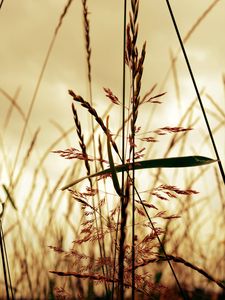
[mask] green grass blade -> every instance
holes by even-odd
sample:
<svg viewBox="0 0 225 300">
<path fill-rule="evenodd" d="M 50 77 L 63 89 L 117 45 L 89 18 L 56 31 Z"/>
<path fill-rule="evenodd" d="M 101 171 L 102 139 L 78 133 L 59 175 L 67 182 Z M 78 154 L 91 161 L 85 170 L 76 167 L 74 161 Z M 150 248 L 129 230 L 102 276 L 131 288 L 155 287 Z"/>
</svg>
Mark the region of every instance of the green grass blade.
<svg viewBox="0 0 225 300">
<path fill-rule="evenodd" d="M 199 156 L 187 156 L 183 157 L 176 157 L 166 158 L 147 160 L 141 161 L 137 161 L 134 166 L 135 170 L 143 169 L 158 168 L 174 168 L 195 167 L 200 166 L 216 162 L 217 160 L 212 159 L 207 157 Z M 131 163 L 126 163 L 126 164 L 114 166 L 114 170 L 111 169 L 111 165 L 110 163 L 110 168 L 104 170 L 96 173 L 89 176 L 86 176 L 74 181 L 71 183 L 63 187 L 62 190 L 64 190 L 88 178 L 99 176 L 107 174 L 112 174 L 113 172 L 117 172 L 128 171 L 132 169 L 133 164 Z"/>
</svg>

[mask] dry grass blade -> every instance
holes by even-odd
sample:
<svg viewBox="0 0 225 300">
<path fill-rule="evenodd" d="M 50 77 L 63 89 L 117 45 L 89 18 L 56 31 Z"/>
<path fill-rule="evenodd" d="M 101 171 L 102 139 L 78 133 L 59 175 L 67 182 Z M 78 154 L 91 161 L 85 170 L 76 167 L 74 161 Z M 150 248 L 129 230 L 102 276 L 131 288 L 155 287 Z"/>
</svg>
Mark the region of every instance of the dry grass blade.
<svg viewBox="0 0 225 300">
<path fill-rule="evenodd" d="M 14 107 L 17 102 L 18 97 L 20 92 L 20 88 L 19 87 L 16 91 L 11 103 L 11 106 L 9 108 L 7 113 L 5 117 L 4 128 L 6 129 L 10 121 L 10 117 L 11 118 Z"/>
<path fill-rule="evenodd" d="M 211 95 L 210 97 L 210 95 L 206 93 L 206 96 L 217 110 L 221 115 L 224 120 L 225 118 L 225 114 L 223 110 L 222 108 L 221 110 L 221 108 L 212 97 Z"/>
<path fill-rule="evenodd" d="M 108 282 L 110 283 L 117 282 L 118 284 L 119 280 L 115 278 L 114 279 L 103 276 L 99 274 L 100 275 L 94 274 L 72 272 L 54 271 L 49 271 L 50 273 L 55 274 L 59 276 L 66 277 L 73 277 L 85 279 L 89 279 L 100 282 Z M 124 286 L 127 288 L 130 288 L 131 286 L 131 284 L 124 282 Z M 135 289 L 140 292 L 143 293 L 143 290 L 136 287 Z"/>
<path fill-rule="evenodd" d="M 21 178 L 22 178 L 22 174 L 27 164 L 31 154 L 37 141 L 38 135 L 40 131 L 40 128 L 38 128 L 35 132 L 32 139 L 29 147 L 24 157 L 22 164 L 16 177 L 13 183 L 13 187 L 15 187 L 18 183 Z"/>
<path fill-rule="evenodd" d="M 190 37 L 194 32 L 195 30 L 196 32 L 196 29 L 200 24 L 206 17 L 211 11 L 218 3 L 221 0 L 214 0 L 207 8 L 202 14 L 196 21 L 192 26 L 190 30 L 187 33 L 183 39 L 183 43 L 186 43 Z"/>
<path fill-rule="evenodd" d="M 172 50 L 170 48 L 170 55 L 171 65 L 173 76 L 175 88 L 176 98 L 177 99 L 179 104 L 180 104 L 180 90 L 178 78 L 176 64 L 176 59 L 173 54 Z"/>
<path fill-rule="evenodd" d="M 221 0 L 214 0 L 207 8 L 197 19 L 185 35 L 183 39 L 183 43 L 185 44 L 190 38 L 196 30 L 201 23 L 205 20 L 208 15 L 212 10 L 219 2 Z M 169 77 L 171 71 L 173 67 L 173 64 L 175 64 L 177 60 L 180 53 L 181 49 L 179 48 L 174 56 L 173 60 L 167 72 L 166 73 L 164 80 L 163 80 L 161 85 L 161 89 L 164 89 L 165 84 Z"/>
<path fill-rule="evenodd" d="M 61 125 L 61 124 L 56 121 L 51 119 L 50 122 L 51 123 L 52 123 L 55 128 L 59 131 L 61 135 L 64 135 L 65 134 L 65 130 Z M 70 142 L 68 136 L 65 136 L 65 141 L 67 145 L 70 145 Z"/>
<path fill-rule="evenodd" d="M 25 135 L 34 105 L 38 94 L 39 90 L 48 62 L 59 30 L 62 24 L 62 22 L 73 0 L 69 0 L 67 4 L 64 9 L 64 10 L 59 19 L 58 25 L 57 25 L 55 30 L 51 41 L 46 54 L 37 82 L 28 108 L 28 111 L 22 131 L 19 142 L 15 157 L 14 164 L 12 169 L 15 170 L 20 153 L 24 139 Z M 13 178 L 13 173 L 11 176 L 11 181 Z"/>
<path fill-rule="evenodd" d="M 17 210 L 14 199 L 13 198 L 10 192 L 6 186 L 6 185 L 3 184 L 2 186 L 7 196 L 7 197 L 15 210 Z"/>
<path fill-rule="evenodd" d="M 9 100 L 11 104 L 11 106 L 15 108 L 18 112 L 22 118 L 24 122 L 26 119 L 26 117 L 24 112 L 17 102 L 15 98 L 12 97 L 6 92 L 1 88 L 0 87 L 0 91 L 5 97 L 5 98 Z"/>
</svg>

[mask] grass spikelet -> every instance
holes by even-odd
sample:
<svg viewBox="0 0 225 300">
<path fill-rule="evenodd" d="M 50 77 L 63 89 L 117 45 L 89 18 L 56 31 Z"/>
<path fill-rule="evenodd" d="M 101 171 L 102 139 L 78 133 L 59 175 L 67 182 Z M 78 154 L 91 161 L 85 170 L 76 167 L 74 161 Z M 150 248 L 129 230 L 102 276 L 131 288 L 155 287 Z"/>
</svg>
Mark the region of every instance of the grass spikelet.
<svg viewBox="0 0 225 300">
<path fill-rule="evenodd" d="M 114 95 L 112 91 L 108 88 L 104 88 L 105 94 L 106 92 L 106 97 L 110 99 L 112 102 L 113 103 L 117 105 L 121 104 L 117 96 Z"/>
<path fill-rule="evenodd" d="M 54 36 L 56 36 L 57 35 L 60 28 L 62 26 L 63 20 L 65 17 L 71 4 L 72 4 L 73 0 L 68 0 L 66 5 L 65 6 L 63 11 L 61 15 L 60 16 L 59 20 L 54 32 Z"/>
<path fill-rule="evenodd" d="M 103 121 L 99 116 L 97 112 L 91 105 L 91 104 L 86 101 L 80 96 L 76 95 L 72 90 L 69 90 L 69 94 L 72 96 L 74 101 L 78 102 L 85 108 L 89 111 L 89 112 L 95 119 L 102 129 L 106 136 L 108 135 L 108 131 L 106 126 L 105 125 Z M 111 142 L 113 147 L 117 154 L 118 153 L 119 155 L 119 152 L 115 142 L 113 140 L 111 136 L 111 134 L 109 134 L 110 142 Z"/>
<path fill-rule="evenodd" d="M 91 54 L 90 37 L 90 28 L 88 16 L 89 12 L 88 13 L 87 2 L 86 0 L 82 0 L 83 8 L 84 25 L 85 35 L 85 42 L 87 58 L 88 74 L 88 79 L 90 85 L 91 83 Z"/>
<path fill-rule="evenodd" d="M 87 175 L 90 175 L 90 166 L 88 160 L 88 156 L 86 150 L 86 145 L 85 145 L 83 136 L 80 122 L 78 118 L 78 115 L 76 110 L 74 104 L 72 104 L 72 109 L 74 118 L 75 126 L 76 124 L 76 129 L 79 140 L 79 144 L 81 148 L 82 152 L 85 162 L 85 166 L 87 171 Z"/>
</svg>

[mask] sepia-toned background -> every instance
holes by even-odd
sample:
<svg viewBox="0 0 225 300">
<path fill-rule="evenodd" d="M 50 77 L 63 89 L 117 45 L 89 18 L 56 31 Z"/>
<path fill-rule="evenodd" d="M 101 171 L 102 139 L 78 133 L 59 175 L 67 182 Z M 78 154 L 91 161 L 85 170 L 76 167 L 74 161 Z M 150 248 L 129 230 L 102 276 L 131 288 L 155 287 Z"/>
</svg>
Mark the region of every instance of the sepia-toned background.
<svg viewBox="0 0 225 300">
<path fill-rule="evenodd" d="M 71 147 L 78 147 L 79 142 L 73 129 L 74 123 L 71 108 L 71 99 L 67 89 L 71 89 L 88 101 L 88 87 L 82 7 L 81 1 L 73 1 L 59 29 L 43 72 L 43 66 L 57 25 L 67 1 L 57 0 L 47 0 L 43 1 L 25 0 L 16 1 L 5 0 L 0 11 L 0 121 L 1 125 L 0 136 L 0 179 L 1 189 L 0 198 L 3 203 L 7 198 L 3 186 L 10 187 L 17 180 L 10 193 L 17 209 L 16 211 L 9 202 L 3 220 L 3 229 L 13 235 L 6 235 L 6 244 L 11 255 L 15 249 L 15 236 L 13 232 L 20 221 L 23 229 L 22 238 L 25 246 L 27 240 L 40 254 L 45 247 L 45 277 L 49 269 L 53 269 L 56 258 L 47 247 L 51 244 L 57 244 L 56 236 L 63 235 L 65 240 L 64 246 L 69 248 L 73 240 L 73 233 L 67 236 L 67 229 L 63 233 L 65 215 L 68 208 L 66 193 L 59 190 L 67 181 L 66 176 L 59 180 L 62 173 L 74 164 L 74 161 L 65 161 L 51 151 Z M 187 108 L 196 97 L 194 89 L 182 54 L 179 50 L 179 45 L 165 1 L 140 0 L 138 44 L 140 48 L 146 39 L 147 49 L 142 85 L 142 96 L 155 84 L 157 93 L 166 92 L 160 105 L 152 114 L 151 108 L 140 108 L 139 125 L 150 126 L 149 130 L 167 126 L 177 126 Z M 225 157 L 225 132 L 224 128 L 225 86 L 225 41 L 224 37 L 225 23 L 225 1 L 172 0 L 171 2 L 180 32 L 183 38 L 192 30 L 190 35 L 184 44 L 209 118 L 223 166 Z M 88 5 L 90 25 L 93 104 L 101 116 L 110 104 L 104 94 L 103 87 L 110 88 L 118 98 L 122 98 L 123 33 L 123 1 L 89 0 Z M 224 229 L 220 232 L 224 212 L 217 186 L 216 174 L 220 177 L 218 167 L 209 167 L 201 181 L 197 181 L 194 187 L 200 194 L 197 199 L 208 197 L 199 224 L 202 228 L 200 241 L 207 259 L 207 240 L 216 239 L 208 253 L 211 263 L 218 252 L 221 257 L 224 250 L 217 247 L 224 243 Z M 211 143 L 207 136 L 207 129 L 197 101 L 193 105 L 193 121 L 197 120 L 186 142 L 183 155 L 201 155 L 215 158 Z M 170 139 L 165 137 L 155 146 L 150 154 L 152 159 L 161 157 L 165 151 Z M 117 107 L 109 119 L 113 132 L 121 123 L 121 110 Z M 85 136 L 90 135 L 90 120 L 82 109 L 78 108 Z M 176 181 L 183 187 L 189 175 L 189 170 L 184 174 L 179 171 Z M 18 272 L 13 275 L 13 280 L 17 281 L 20 273 L 19 265 L 15 255 L 10 264 L 17 263 Z M 49 234 L 49 240 L 45 240 L 43 230 L 49 223 L 52 230 Z M 69 220 L 74 224 L 80 221 L 77 205 L 74 216 Z M 169 185 L 173 183 L 172 175 L 168 171 L 166 175 Z M 36 132 L 37 138 L 30 154 L 29 149 Z M 177 56 L 176 64 L 171 68 L 172 57 Z M 177 155 L 180 150 L 175 148 L 169 156 Z M 70 133 L 56 142 L 67 129 Z M 219 215 L 221 219 L 220 226 L 214 222 Z M 23 261 L 26 252 L 21 251 L 21 257 L 17 259 Z M 48 223 L 52 210 L 54 222 Z M 50 195 L 54 190 L 55 198 L 50 201 Z M 215 276 L 222 276 L 220 272 L 214 269 Z M 28 162 L 24 162 L 28 152 L 30 156 Z M 148 186 L 149 182 L 144 182 L 144 188 Z M 21 140 L 22 131 L 26 136 Z M 127 73 L 127 92 L 129 78 Z M 85 170 L 81 169 L 80 174 L 84 174 Z M 193 228 L 192 237 L 196 237 Z"/>
</svg>

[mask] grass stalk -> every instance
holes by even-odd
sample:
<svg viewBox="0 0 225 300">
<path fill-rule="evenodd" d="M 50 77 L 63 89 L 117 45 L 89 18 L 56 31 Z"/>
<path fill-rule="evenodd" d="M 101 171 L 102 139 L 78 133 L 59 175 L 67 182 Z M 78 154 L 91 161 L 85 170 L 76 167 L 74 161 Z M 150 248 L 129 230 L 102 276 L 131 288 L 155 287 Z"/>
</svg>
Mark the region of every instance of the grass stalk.
<svg viewBox="0 0 225 300">
<path fill-rule="evenodd" d="M 122 67 L 123 65 L 122 74 L 122 129 L 122 164 L 126 163 L 125 162 L 125 148 L 126 144 L 125 129 L 126 125 L 125 118 L 126 96 L 126 47 L 127 39 L 126 35 L 127 17 L 127 0 L 124 0 L 123 15 L 123 62 Z M 120 215 L 121 221 L 121 228 L 119 246 L 120 251 L 119 254 L 119 270 L 118 279 L 119 277 L 120 294 L 121 300 L 123 299 L 124 285 L 124 266 L 123 249 L 124 245 L 125 235 L 124 229 L 122 225 L 127 222 L 126 221 L 126 211 L 124 208 L 125 203 L 126 200 L 124 196 L 125 194 L 125 173 L 123 170 L 121 180 L 122 188 L 121 186 L 122 192 L 121 201 L 120 205 L 121 209 Z M 115 249 L 115 263 L 116 261 L 116 247 Z M 119 216 L 118 214 L 118 220 L 116 221 L 119 221 Z M 113 284 L 113 290 L 114 288 L 114 282 Z M 112 300 L 113 298 L 113 292 L 112 294 Z M 117 235 L 116 233 L 116 237 L 117 239 Z M 117 243 L 116 241 L 115 246 Z M 115 265 L 114 268 L 115 270 Z"/>
<path fill-rule="evenodd" d="M 88 83 L 89 97 L 91 106 L 93 106 L 92 84 L 92 80 L 91 59 L 91 53 L 90 32 L 90 22 L 88 16 L 89 12 L 88 11 L 87 0 L 82 0 L 83 10 L 84 29 L 85 33 L 85 40 L 86 58 L 88 74 Z M 97 148 L 96 145 L 95 130 L 94 121 L 92 117 L 91 119 L 92 141 L 93 156 L 96 157 L 96 150 Z M 104 240 L 102 240 L 102 243 L 99 239 L 99 248 L 102 259 L 106 257 L 105 244 Z M 103 274 L 105 277 L 105 273 L 108 275 L 107 265 L 102 267 Z M 103 227 L 102 218 L 100 218 L 100 226 L 101 234 L 103 234 Z M 94 163 L 95 173 L 97 170 L 97 163 L 95 160 Z M 106 282 L 105 285 L 106 293 L 108 296 L 108 287 Z M 100 202 L 99 192 L 97 195 L 98 201 L 98 205 Z M 92 198 L 93 206 L 95 205 L 94 196 Z M 96 217 L 96 225 L 98 229 L 98 222 Z M 102 214 L 101 210 L 101 206 L 99 206 L 100 212 L 100 214 Z M 91 188 L 93 185 L 90 179 Z M 98 190 L 98 181 L 96 184 Z"/>
<path fill-rule="evenodd" d="M 49 46 L 39 75 L 30 104 L 28 108 L 28 110 L 25 121 L 20 138 L 14 161 L 12 171 L 13 172 L 10 177 L 13 180 L 13 178 L 13 177 L 19 156 L 22 146 L 25 135 L 27 128 L 31 115 L 33 109 L 42 81 L 45 72 L 51 53 L 54 46 L 57 35 L 60 28 L 63 20 L 66 15 L 69 8 L 73 0 L 68 0 L 68 2 L 64 8 L 64 10 L 60 17 Z M 13 181 L 11 183 L 12 185 Z"/>
<path fill-rule="evenodd" d="M 206 18 L 213 9 L 219 2 L 221 0 L 213 0 L 212 2 L 203 12 L 192 25 L 191 27 L 184 36 L 183 40 L 182 41 L 185 45 L 192 36 L 197 29 Z M 173 68 L 173 64 L 175 64 L 177 60 L 180 53 L 181 49 L 179 48 L 174 56 L 173 60 L 167 72 L 166 73 L 165 77 L 161 84 L 160 89 L 164 89 L 165 84 L 169 77 L 170 73 Z"/>
<path fill-rule="evenodd" d="M 217 148 L 208 119 L 205 110 L 196 81 L 186 52 L 178 27 L 170 4 L 169 0 L 166 0 L 166 1 L 171 18 L 177 35 L 180 44 L 185 60 L 191 79 L 196 93 L 197 98 L 199 102 L 201 109 L 206 125 L 215 154 L 223 182 L 225 185 L 225 175 L 223 167 L 220 158 Z"/>
<path fill-rule="evenodd" d="M 10 300 L 10 294 L 9 289 L 8 276 L 6 260 L 6 256 L 5 258 L 6 253 L 4 248 L 4 244 L 3 240 L 4 238 L 2 228 L 2 223 L 0 219 L 0 244 L 1 254 L 3 270 L 4 278 L 5 288 L 7 300 Z"/>
</svg>

